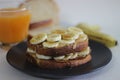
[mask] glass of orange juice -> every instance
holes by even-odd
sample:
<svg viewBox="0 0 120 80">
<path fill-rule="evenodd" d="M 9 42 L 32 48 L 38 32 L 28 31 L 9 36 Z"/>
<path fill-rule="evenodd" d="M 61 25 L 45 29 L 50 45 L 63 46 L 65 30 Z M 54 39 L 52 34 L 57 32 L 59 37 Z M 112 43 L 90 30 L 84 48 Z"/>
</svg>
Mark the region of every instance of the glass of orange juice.
<svg viewBox="0 0 120 80">
<path fill-rule="evenodd" d="M 8 44 L 21 42 L 21 41 L 25 40 L 25 39 L 27 36 L 29 27 L 30 19 L 31 15 L 28 8 L 26 7 L 18 7 L 19 3 L 18 5 L 19 2 L 16 0 L 12 1 L 8 0 L 10 1 L 0 1 L 0 42 L 3 43 Z"/>
</svg>

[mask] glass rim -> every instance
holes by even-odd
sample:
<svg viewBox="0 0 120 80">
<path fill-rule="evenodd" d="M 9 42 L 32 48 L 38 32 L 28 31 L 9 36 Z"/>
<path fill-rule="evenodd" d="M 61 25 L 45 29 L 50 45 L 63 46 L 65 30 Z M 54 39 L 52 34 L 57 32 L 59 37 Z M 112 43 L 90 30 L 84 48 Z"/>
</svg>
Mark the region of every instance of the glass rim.
<svg viewBox="0 0 120 80">
<path fill-rule="evenodd" d="M 29 8 L 27 4 L 25 1 L 18 1 L 18 0 L 15 1 L 12 1 L 12 2 L 11 1 L 0 1 L 0 3 L 20 3 L 16 7 L 5 7 L 5 8 L 2 8 L 0 7 L 0 12 L 20 12 L 20 11 L 25 11 L 25 10 L 28 10 Z M 27 6 L 24 6 L 24 5 L 27 5 Z M 9 9 L 11 9 L 10 11 Z M 23 6 L 22 6 L 23 5 Z M 13 9 L 13 10 L 12 10 Z"/>
<path fill-rule="evenodd" d="M 0 12 L 15 12 L 26 11 L 27 9 L 25 7 L 19 8 L 19 7 L 15 9 L 17 10 L 6 10 L 10 8 L 0 9 Z M 13 7 L 13 9 L 14 9 L 14 8 Z"/>
</svg>

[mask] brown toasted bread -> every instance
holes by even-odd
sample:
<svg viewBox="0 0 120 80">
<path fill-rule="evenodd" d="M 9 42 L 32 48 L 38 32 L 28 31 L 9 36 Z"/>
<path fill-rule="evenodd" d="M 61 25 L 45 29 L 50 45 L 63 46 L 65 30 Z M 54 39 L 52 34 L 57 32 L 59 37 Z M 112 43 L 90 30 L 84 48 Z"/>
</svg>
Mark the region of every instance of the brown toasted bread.
<svg viewBox="0 0 120 80">
<path fill-rule="evenodd" d="M 34 45 L 30 44 L 28 40 L 28 45 L 30 49 L 34 50 L 39 54 L 45 55 L 48 56 L 59 56 L 71 53 L 78 52 L 79 52 L 87 48 L 88 46 L 88 39 L 83 42 L 76 41 L 75 43 L 66 45 L 67 46 L 53 48 L 43 48 L 42 44 Z"/>
<path fill-rule="evenodd" d="M 30 24 L 30 29 L 33 29 L 37 27 L 46 27 L 50 25 L 52 24 L 50 23 L 54 22 L 50 19 L 50 20 L 43 21 Z"/>
<path fill-rule="evenodd" d="M 72 67 L 78 66 L 86 63 L 90 61 L 92 58 L 90 54 L 85 57 L 83 57 L 75 59 L 64 61 L 60 61 L 50 60 L 38 59 L 33 55 L 27 54 L 27 57 L 28 61 L 39 66 L 40 68 L 51 69 L 61 68 Z"/>
</svg>

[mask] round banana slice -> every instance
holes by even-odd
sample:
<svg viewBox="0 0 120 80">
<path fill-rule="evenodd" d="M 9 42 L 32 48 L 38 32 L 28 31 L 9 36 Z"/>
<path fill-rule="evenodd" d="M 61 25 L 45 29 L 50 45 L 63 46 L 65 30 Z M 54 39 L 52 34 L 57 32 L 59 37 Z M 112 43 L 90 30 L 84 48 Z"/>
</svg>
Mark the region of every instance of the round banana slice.
<svg viewBox="0 0 120 80">
<path fill-rule="evenodd" d="M 69 31 L 79 35 L 82 34 L 83 34 L 83 32 L 80 28 L 74 27 L 69 27 L 68 30 Z"/>
<path fill-rule="evenodd" d="M 87 40 L 88 38 L 89 37 L 85 34 L 81 34 L 78 39 L 78 40 L 82 42 L 83 41 Z"/>
<path fill-rule="evenodd" d="M 75 42 L 75 40 L 61 40 L 60 43 L 65 44 L 71 44 Z"/>
<path fill-rule="evenodd" d="M 31 44 L 38 44 L 46 40 L 47 38 L 47 34 L 46 33 L 42 33 L 34 36 L 33 37 L 30 41 Z"/>
<path fill-rule="evenodd" d="M 59 42 L 43 42 L 43 46 L 49 48 L 57 47 L 59 44 Z"/>
<path fill-rule="evenodd" d="M 50 33 L 61 34 L 62 35 L 66 33 L 66 30 L 58 29 L 54 30 Z"/>
<path fill-rule="evenodd" d="M 47 38 L 48 43 L 49 42 L 54 42 L 62 40 L 61 39 L 61 35 L 59 34 L 49 34 Z"/>
<path fill-rule="evenodd" d="M 74 40 L 78 38 L 79 36 L 80 35 L 70 32 L 65 33 L 67 34 L 62 35 L 63 40 Z"/>
<path fill-rule="evenodd" d="M 62 56 L 54 57 L 55 60 L 63 60 L 65 56 L 64 55 Z"/>
</svg>

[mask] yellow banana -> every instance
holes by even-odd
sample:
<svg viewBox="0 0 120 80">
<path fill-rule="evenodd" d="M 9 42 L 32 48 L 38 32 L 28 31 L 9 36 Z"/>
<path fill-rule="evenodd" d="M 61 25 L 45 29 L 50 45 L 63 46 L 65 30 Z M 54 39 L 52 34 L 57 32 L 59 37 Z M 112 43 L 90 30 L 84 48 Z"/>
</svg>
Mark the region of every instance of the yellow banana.
<svg viewBox="0 0 120 80">
<path fill-rule="evenodd" d="M 110 35 L 100 32 L 98 32 L 89 28 L 86 26 L 84 26 L 80 24 L 79 24 L 75 27 L 77 27 L 83 30 L 88 36 L 91 40 L 94 40 L 99 42 L 107 46 L 108 47 L 112 47 L 117 45 L 117 40 L 110 36 Z"/>
<path fill-rule="evenodd" d="M 83 26 L 88 28 L 89 29 L 97 31 L 100 31 L 100 26 L 98 25 L 90 25 L 86 23 L 80 23 L 79 26 Z"/>
<path fill-rule="evenodd" d="M 89 27 L 91 30 L 100 31 L 100 26 L 98 25 L 93 25 Z"/>
</svg>

